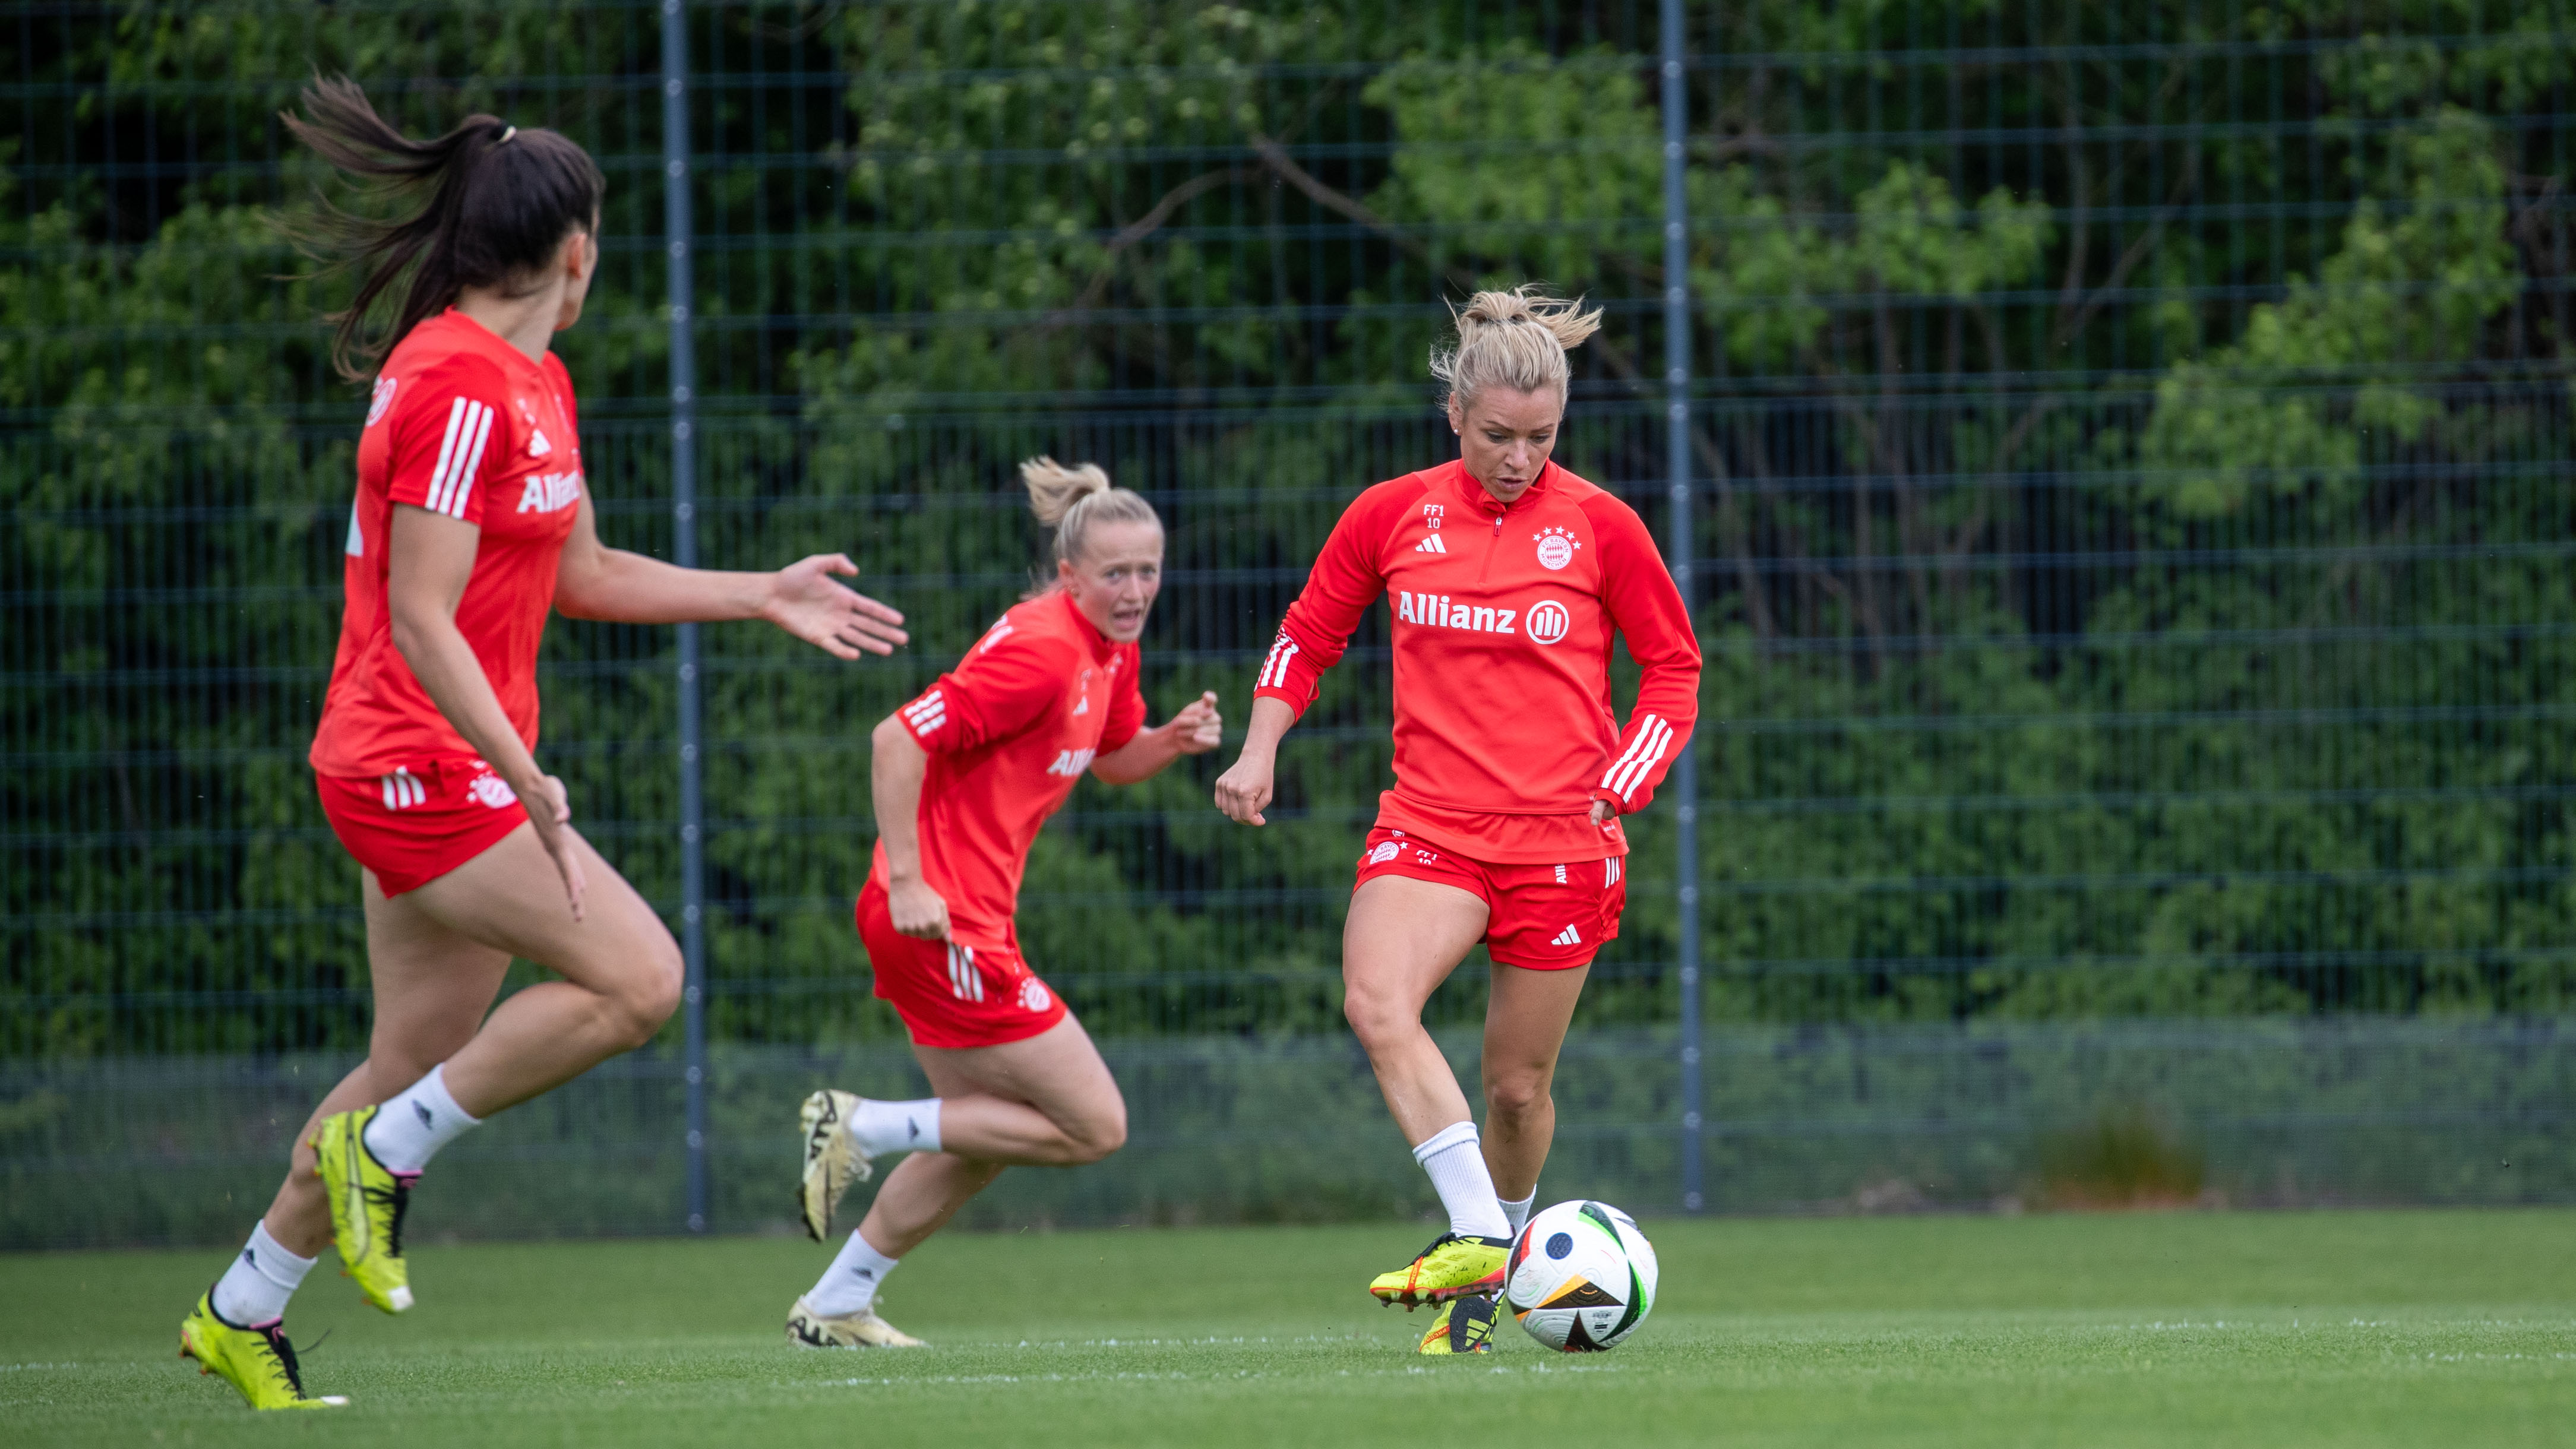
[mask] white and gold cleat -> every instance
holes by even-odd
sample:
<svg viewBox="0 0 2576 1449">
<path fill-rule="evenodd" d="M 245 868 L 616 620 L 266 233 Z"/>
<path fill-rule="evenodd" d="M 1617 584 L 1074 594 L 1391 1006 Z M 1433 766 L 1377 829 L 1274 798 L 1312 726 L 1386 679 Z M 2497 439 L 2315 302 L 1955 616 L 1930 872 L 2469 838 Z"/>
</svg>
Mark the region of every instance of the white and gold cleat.
<svg viewBox="0 0 2576 1449">
<path fill-rule="evenodd" d="M 816 1348 L 902 1348 L 927 1346 L 922 1340 L 912 1337 L 882 1320 L 872 1307 L 853 1314 L 827 1317 L 812 1310 L 801 1296 L 796 1301 L 786 1324 L 787 1339 L 795 1346 Z"/>
<path fill-rule="evenodd" d="M 873 1171 L 870 1159 L 859 1151 L 846 1127 L 862 1099 L 855 1094 L 831 1088 L 812 1092 L 800 1109 L 803 1144 L 803 1165 L 798 1197 L 801 1220 L 810 1237 L 819 1243 L 829 1240 L 833 1211 L 851 1184 L 869 1179 Z"/>
</svg>

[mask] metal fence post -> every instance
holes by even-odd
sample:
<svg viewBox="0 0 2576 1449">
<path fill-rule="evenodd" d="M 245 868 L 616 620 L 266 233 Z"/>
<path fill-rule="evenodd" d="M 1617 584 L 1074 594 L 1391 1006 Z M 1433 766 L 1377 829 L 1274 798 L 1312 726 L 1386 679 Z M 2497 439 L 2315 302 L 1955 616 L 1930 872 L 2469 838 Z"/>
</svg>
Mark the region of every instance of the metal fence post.
<svg viewBox="0 0 2576 1449">
<path fill-rule="evenodd" d="M 702 1234 L 708 1227 L 706 964 L 704 912 L 704 820 L 699 630 L 695 623 L 678 624 L 677 712 L 681 859 L 681 943 L 685 961 L 684 1056 L 686 1090 L 686 1228 Z M 692 227 L 685 13 L 684 0 L 662 0 L 662 28 L 665 203 L 669 316 L 673 561 L 682 568 L 698 565 L 694 506 L 694 360 L 692 342 L 693 280 L 690 251 Z"/>
<path fill-rule="evenodd" d="M 1666 376 L 1668 395 L 1669 552 L 1673 576 L 1687 609 L 1695 599 L 1691 429 L 1691 323 L 1687 277 L 1689 259 L 1685 181 L 1687 122 L 1687 43 L 1682 0 L 1661 0 L 1660 17 L 1663 154 Z M 1681 1182 L 1683 1210 L 1695 1213 L 1705 1208 L 1700 943 L 1695 749 L 1687 741 L 1671 767 L 1669 790 L 1676 804 L 1677 941 L 1680 988 Z"/>
</svg>

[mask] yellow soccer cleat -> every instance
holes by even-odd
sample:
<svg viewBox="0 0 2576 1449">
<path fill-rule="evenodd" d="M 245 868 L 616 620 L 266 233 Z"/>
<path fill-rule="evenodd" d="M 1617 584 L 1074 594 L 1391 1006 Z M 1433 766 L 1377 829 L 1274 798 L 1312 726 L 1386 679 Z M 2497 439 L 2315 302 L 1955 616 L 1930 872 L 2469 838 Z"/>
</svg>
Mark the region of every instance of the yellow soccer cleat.
<svg viewBox="0 0 2576 1449">
<path fill-rule="evenodd" d="M 1497 1318 L 1496 1300 L 1489 1296 L 1470 1294 L 1444 1303 L 1429 1330 L 1421 1339 L 1418 1352 L 1425 1355 L 1484 1354 L 1493 1352 L 1491 1340 Z"/>
<path fill-rule="evenodd" d="M 923 1341 L 902 1332 L 880 1318 L 872 1307 L 853 1314 L 829 1317 L 813 1311 L 802 1297 L 797 1298 L 786 1324 L 787 1341 L 796 1346 L 815 1348 L 902 1348 L 927 1346 Z"/>
<path fill-rule="evenodd" d="M 224 1321 L 213 1309 L 209 1291 L 180 1325 L 180 1355 L 199 1363 L 201 1374 L 218 1375 L 240 1392 L 250 1407 L 257 1410 L 315 1409 L 347 1406 L 345 1396 L 309 1397 L 303 1391 L 295 1351 L 282 1332 L 282 1319 L 257 1327 L 244 1327 Z"/>
<path fill-rule="evenodd" d="M 1511 1243 L 1509 1237 L 1487 1237 L 1443 1232 L 1407 1267 L 1379 1275 L 1370 1286 L 1371 1293 L 1387 1305 L 1403 1304 L 1409 1310 L 1425 1304 L 1440 1303 L 1471 1294 L 1491 1295 L 1500 1292 Z"/>
<path fill-rule="evenodd" d="M 364 1144 L 363 1130 L 380 1108 L 370 1106 L 326 1117 L 310 1142 L 318 1156 L 317 1170 L 329 1201 L 335 1244 L 344 1263 L 343 1275 L 354 1280 L 368 1303 L 387 1313 L 401 1313 L 414 1305 L 400 1240 L 409 1196 L 418 1174 L 397 1174 L 384 1167 Z"/>
<path fill-rule="evenodd" d="M 812 1092 L 800 1110 L 803 1145 L 803 1169 L 798 1195 L 799 1212 L 809 1236 L 819 1243 L 828 1239 L 833 1211 L 850 1185 L 872 1176 L 871 1159 L 859 1152 L 846 1127 L 862 1099 L 850 1092 L 828 1089 Z"/>
</svg>

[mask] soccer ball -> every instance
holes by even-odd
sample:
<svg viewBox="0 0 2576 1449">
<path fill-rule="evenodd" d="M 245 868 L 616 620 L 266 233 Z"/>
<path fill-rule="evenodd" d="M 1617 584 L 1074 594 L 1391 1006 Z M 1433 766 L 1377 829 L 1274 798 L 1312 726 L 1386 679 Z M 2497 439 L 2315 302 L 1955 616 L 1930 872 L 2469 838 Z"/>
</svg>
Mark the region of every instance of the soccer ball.
<svg viewBox="0 0 2576 1449">
<path fill-rule="evenodd" d="M 1655 1252 L 1630 1215 L 1604 1203 L 1569 1200 L 1533 1215 L 1513 1245 L 1505 1273 L 1504 1302 L 1529 1335 L 1544 1346 L 1566 1352 L 1607 1351 L 1633 1333 L 1651 1311 L 1659 1273 Z"/>
</svg>

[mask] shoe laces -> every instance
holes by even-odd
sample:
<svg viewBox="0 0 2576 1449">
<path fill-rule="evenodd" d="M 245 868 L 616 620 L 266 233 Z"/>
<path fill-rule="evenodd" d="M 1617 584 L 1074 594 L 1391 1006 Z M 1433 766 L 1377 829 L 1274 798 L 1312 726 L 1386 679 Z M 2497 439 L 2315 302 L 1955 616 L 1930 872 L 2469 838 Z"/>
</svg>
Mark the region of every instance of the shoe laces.
<svg viewBox="0 0 2576 1449">
<path fill-rule="evenodd" d="M 304 1397 L 297 1351 L 285 1334 L 281 1323 L 270 1324 L 255 1330 L 266 1343 L 271 1351 L 270 1367 L 273 1374 L 282 1378 L 298 1398 Z"/>
<path fill-rule="evenodd" d="M 1430 1244 L 1417 1255 L 1416 1262 L 1426 1259 L 1442 1247 L 1451 1243 L 1464 1241 L 1463 1236 L 1454 1231 L 1445 1231 L 1433 1239 Z"/>
<path fill-rule="evenodd" d="M 370 1205 L 389 1205 L 391 1217 L 386 1236 L 385 1254 L 394 1258 L 402 1256 L 402 1239 L 413 1177 L 396 1174 L 390 1187 L 381 1187 L 370 1184 L 362 1187 L 361 1192 Z"/>
</svg>

